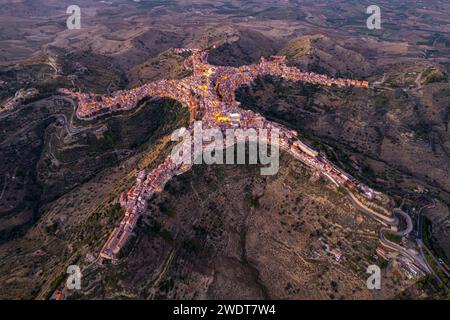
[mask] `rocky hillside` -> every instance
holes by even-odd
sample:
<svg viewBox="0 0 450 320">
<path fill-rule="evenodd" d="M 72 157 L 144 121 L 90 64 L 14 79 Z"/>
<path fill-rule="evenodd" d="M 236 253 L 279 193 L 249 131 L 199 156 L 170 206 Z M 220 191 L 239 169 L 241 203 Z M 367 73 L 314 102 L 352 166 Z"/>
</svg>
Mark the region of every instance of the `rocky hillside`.
<svg viewBox="0 0 450 320">
<path fill-rule="evenodd" d="M 261 33 L 257 31 L 246 29 L 240 29 L 233 32 L 229 32 L 227 41 L 222 45 L 211 51 L 208 60 L 211 64 L 218 65 L 233 66 L 235 67 L 259 62 L 261 56 L 267 57 L 276 53 L 279 48 L 279 44 L 271 38 L 265 36 Z"/>
<path fill-rule="evenodd" d="M 262 298 L 283 299 L 311 299 L 371 298 L 373 293 L 365 287 L 365 268 L 371 263 L 382 263 L 373 259 L 374 251 L 378 243 L 378 225 L 356 210 L 336 187 L 284 153 L 281 159 L 281 170 L 276 176 L 264 177 L 260 175 L 258 166 L 240 165 L 194 166 L 193 170 L 172 180 L 161 194 L 157 195 L 150 203 L 147 213 L 140 222 L 136 235 L 122 254 L 119 265 L 107 265 L 103 270 L 93 265 L 85 268 L 88 275 L 84 280 L 87 287 L 83 292 L 67 293 L 73 298 L 201 299 L 258 299 Z M 343 255 L 339 262 L 324 250 L 321 241 L 337 248 Z M 388 282 L 380 294 L 391 298 L 398 293 L 396 285 Z M 386 269 L 382 272 L 391 273 L 392 269 Z"/>
<path fill-rule="evenodd" d="M 283 48 L 278 53 L 286 56 L 289 65 L 293 65 L 305 70 L 321 73 L 325 73 L 334 77 L 363 78 L 373 73 L 374 66 L 365 59 L 364 56 L 357 52 L 346 48 L 340 45 L 325 35 L 318 34 L 299 37 L 292 40 Z"/>
</svg>

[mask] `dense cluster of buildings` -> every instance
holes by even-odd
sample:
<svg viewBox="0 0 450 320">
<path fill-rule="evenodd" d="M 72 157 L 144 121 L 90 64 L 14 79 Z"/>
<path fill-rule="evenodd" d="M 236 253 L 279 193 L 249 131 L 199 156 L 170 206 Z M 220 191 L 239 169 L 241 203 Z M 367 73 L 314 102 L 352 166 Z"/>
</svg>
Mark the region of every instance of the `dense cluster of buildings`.
<svg viewBox="0 0 450 320">
<path fill-rule="evenodd" d="M 262 56 L 260 64 L 246 66 L 242 66 L 238 68 L 223 67 L 219 67 L 220 74 L 217 91 L 220 96 L 228 103 L 232 103 L 235 98 L 235 91 L 241 86 L 251 84 L 258 76 L 269 75 L 284 78 L 293 81 L 300 81 L 325 86 L 331 86 L 335 85 L 338 87 L 352 86 L 368 88 L 369 85 L 367 81 L 354 80 L 350 79 L 337 79 L 331 78 L 325 75 L 319 74 L 312 72 L 304 72 L 297 68 L 285 66 L 285 56 L 274 56 L 267 60 Z"/>
<path fill-rule="evenodd" d="M 228 67 L 217 67 L 210 65 L 207 61 L 207 52 L 188 48 L 178 48 L 173 51 L 179 54 L 190 53 L 193 72 L 193 76 L 180 80 L 163 80 L 150 83 L 134 89 L 117 91 L 110 95 L 91 95 L 60 89 L 61 93 L 72 95 L 79 100 L 79 106 L 77 110 L 77 116 L 82 119 L 89 119 L 110 112 L 122 110 L 130 110 L 136 107 L 139 102 L 146 97 L 167 97 L 182 102 L 191 110 L 198 108 L 211 108 L 217 111 L 210 114 L 215 114 L 223 110 L 224 104 L 235 105 L 235 92 L 240 86 L 251 84 L 258 76 L 265 75 L 279 76 L 294 81 L 302 81 L 327 86 L 335 85 L 339 87 L 346 86 L 353 86 L 368 87 L 368 81 L 330 78 L 324 75 L 308 72 L 304 72 L 297 68 L 287 67 L 284 62 L 284 57 L 275 56 L 268 60 L 261 58 L 261 63 L 238 68 Z"/>
<path fill-rule="evenodd" d="M 297 159 L 318 171 L 329 179 L 338 186 L 341 186 L 351 191 L 356 192 L 371 201 L 378 193 L 369 187 L 355 179 L 340 169 L 328 160 L 322 156 L 315 150 L 298 139 L 297 132 L 289 130 L 280 125 L 273 123 L 264 126 L 271 126 L 278 129 L 280 133 L 280 148 L 290 153 L 293 157 Z M 264 119 L 265 123 L 269 121 Z"/>
<path fill-rule="evenodd" d="M 192 83 L 192 79 L 187 78 L 186 80 L 174 81 L 176 80 L 163 80 L 144 85 L 130 90 L 123 90 L 117 91 L 109 95 L 93 95 L 76 92 L 72 92 L 66 89 L 59 89 L 59 93 L 67 94 L 77 98 L 79 103 L 76 114 L 79 119 L 92 119 L 98 116 L 117 111 L 125 111 L 134 109 L 144 98 L 153 97 L 170 98 L 181 102 L 190 109 L 194 109 L 197 104 L 191 90 L 196 87 L 195 83 Z"/>
<path fill-rule="evenodd" d="M 175 53 L 181 54 L 190 53 L 193 75 L 181 80 L 163 80 L 150 83 L 134 89 L 118 91 L 110 95 L 93 95 L 71 92 L 62 88 L 59 92 L 75 96 L 79 101 L 77 116 L 82 119 L 90 119 L 107 112 L 133 109 L 144 97 L 167 97 L 179 101 L 191 110 L 191 121 L 200 111 L 203 129 L 214 128 L 225 130 L 235 128 L 250 129 L 266 129 L 270 138 L 270 130 L 278 130 L 280 141 L 267 141 L 272 144 L 277 142 L 280 148 L 290 153 L 297 159 L 319 171 L 337 184 L 358 192 L 369 198 L 373 196 L 372 190 L 344 173 L 310 147 L 298 139 L 297 132 L 289 130 L 278 124 L 268 121 L 262 116 L 249 110 L 243 110 L 235 99 L 235 92 L 240 86 L 250 84 L 257 77 L 265 74 L 282 77 L 295 81 L 303 81 L 322 85 L 353 86 L 367 87 L 368 83 L 345 79 L 335 79 L 313 73 L 306 73 L 296 68 L 287 67 L 284 63 L 284 57 L 276 56 L 268 60 L 262 58 L 259 64 L 237 68 L 212 66 L 207 61 L 207 53 L 198 49 L 175 49 Z M 163 163 L 151 172 L 142 171 L 138 174 L 135 184 L 128 192 L 121 195 L 119 200 L 125 214 L 119 226 L 114 229 L 101 251 L 100 256 L 106 259 L 116 259 L 119 252 L 130 236 L 140 216 L 144 212 L 147 200 L 156 192 L 161 192 L 167 182 L 175 175 L 190 169 L 190 165 L 176 165 L 170 155 Z M 328 251 L 339 261 L 341 255 L 338 250 L 326 245 Z M 202 149 L 208 148 L 209 142 L 203 142 Z M 233 142 L 238 142 L 247 137 L 237 137 Z M 188 129 L 191 136 L 193 126 Z"/>
<path fill-rule="evenodd" d="M 12 110 L 14 109 L 27 100 L 31 99 L 35 97 L 40 93 L 37 89 L 33 88 L 26 89 L 26 90 L 22 88 L 16 92 L 14 97 L 10 99 L 3 105 L 3 109 L 0 108 L 0 112 L 3 111 Z"/>
<path fill-rule="evenodd" d="M 127 192 L 122 193 L 119 198 L 120 205 L 124 209 L 125 214 L 119 225 L 113 231 L 101 251 L 100 256 L 105 259 L 115 259 L 123 246 L 129 238 L 139 218 L 146 208 L 146 202 L 153 194 L 161 192 L 164 188 L 165 184 L 175 175 L 181 174 L 189 169 L 189 167 L 176 165 L 169 155 L 158 167 L 149 172 L 143 170 L 138 173 L 135 183 L 131 189 Z"/>
</svg>

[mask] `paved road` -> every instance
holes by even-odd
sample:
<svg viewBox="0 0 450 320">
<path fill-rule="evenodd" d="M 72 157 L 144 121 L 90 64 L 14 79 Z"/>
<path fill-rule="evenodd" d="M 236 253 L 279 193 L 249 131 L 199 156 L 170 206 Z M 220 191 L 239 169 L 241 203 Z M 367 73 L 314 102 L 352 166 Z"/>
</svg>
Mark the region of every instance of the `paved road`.
<svg viewBox="0 0 450 320">
<path fill-rule="evenodd" d="M 426 262 L 425 251 L 426 251 L 447 277 L 450 278 L 450 273 L 440 264 L 438 260 L 430 249 L 426 247 L 424 243 L 423 242 L 423 218 L 424 210 L 427 209 L 435 208 L 436 204 L 434 199 L 432 199 L 432 203 L 421 207 L 419 211 L 418 222 L 418 229 L 416 241 L 419 248 L 421 252 L 423 258 Z M 433 274 L 441 281 L 441 280 L 433 270 Z M 447 289 L 450 289 L 447 287 L 446 285 Z"/>
<path fill-rule="evenodd" d="M 413 261 L 425 271 L 431 274 L 432 270 L 426 261 L 420 253 L 421 252 L 414 252 L 414 250 L 409 250 L 403 247 L 398 244 L 386 239 L 386 235 L 388 233 L 400 236 L 402 234 L 406 231 L 395 232 L 388 228 L 381 228 L 380 233 L 380 240 L 381 244 L 387 248 L 397 252 L 403 255 Z"/>
<path fill-rule="evenodd" d="M 381 214 L 366 206 L 358 200 L 350 190 L 346 189 L 349 195 L 349 198 L 353 204 L 359 208 L 359 209 L 372 217 L 384 225 L 392 225 L 394 226 L 398 224 L 398 220 L 395 216 L 391 217 Z"/>
<path fill-rule="evenodd" d="M 425 271 L 430 272 L 432 271 L 421 254 L 412 250 L 408 250 L 398 244 L 386 239 L 386 234 L 392 234 L 401 237 L 409 235 L 413 230 L 413 224 L 410 216 L 399 208 L 395 208 L 393 211 L 393 217 L 388 217 L 376 212 L 363 204 L 354 196 L 350 190 L 347 190 L 351 200 L 358 208 L 386 226 L 399 226 L 399 221 L 398 216 L 402 216 L 405 220 L 407 225 L 404 230 L 396 231 L 391 230 L 389 227 L 381 227 L 379 236 L 381 244 L 387 248 L 399 253 L 413 261 Z"/>
<path fill-rule="evenodd" d="M 407 224 L 407 225 L 406 229 L 398 232 L 395 234 L 401 237 L 409 235 L 413 230 L 413 223 L 411 217 L 405 212 L 399 208 L 395 208 L 393 211 L 394 215 L 398 215 L 402 216 L 405 220 Z"/>
</svg>

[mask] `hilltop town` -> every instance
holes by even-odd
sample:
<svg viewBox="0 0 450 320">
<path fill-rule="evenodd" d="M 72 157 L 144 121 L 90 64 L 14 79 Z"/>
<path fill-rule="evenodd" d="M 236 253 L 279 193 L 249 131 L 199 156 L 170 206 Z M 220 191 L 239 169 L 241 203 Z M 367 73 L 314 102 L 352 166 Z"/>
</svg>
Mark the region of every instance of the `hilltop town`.
<svg viewBox="0 0 450 320">
<path fill-rule="evenodd" d="M 60 89 L 60 92 L 78 99 L 79 103 L 77 113 L 78 119 L 91 119 L 111 112 L 133 110 L 145 97 L 168 97 L 179 101 L 190 110 L 192 122 L 200 116 L 203 129 L 219 128 L 224 132 L 229 128 L 256 129 L 267 129 L 269 133 L 276 128 L 280 133 L 279 148 L 289 153 L 295 158 L 328 178 L 337 186 L 347 191 L 356 205 L 382 224 L 390 227 L 383 230 L 382 239 L 389 248 L 405 256 L 405 267 L 417 276 L 427 272 L 427 266 L 418 254 L 412 254 L 396 244 L 390 242 L 384 238 L 384 232 L 397 232 L 398 219 L 381 205 L 386 202 L 386 197 L 381 193 L 375 191 L 344 172 L 305 143 L 299 140 L 298 133 L 276 123 L 267 120 L 262 116 L 249 110 L 243 110 L 235 98 L 235 93 L 238 88 L 251 83 L 259 76 L 266 75 L 285 78 L 295 82 L 301 81 L 318 85 L 343 87 L 348 86 L 369 87 L 368 81 L 344 79 L 336 79 L 310 72 L 303 72 L 297 68 L 284 65 L 285 56 L 274 56 L 268 59 L 262 58 L 259 64 L 237 68 L 212 66 L 207 62 L 208 52 L 194 49 L 174 49 L 175 53 L 191 55 L 185 65 L 193 69 L 193 76 L 180 80 L 164 80 L 147 84 L 138 88 L 116 92 L 108 96 L 93 95 Z M 165 185 L 173 176 L 182 174 L 191 168 L 191 165 L 176 164 L 169 155 L 164 162 L 150 172 L 144 171 L 139 172 L 134 186 L 127 192 L 120 195 L 119 202 L 126 213 L 119 225 L 113 231 L 101 250 L 100 255 L 102 259 L 115 261 L 130 237 L 139 218 L 146 211 L 146 201 L 163 190 Z M 342 255 L 339 251 L 325 244 L 325 248 L 339 260 Z M 236 136 L 233 143 L 245 143 L 246 136 Z M 215 142 L 203 142 L 203 151 Z M 193 122 L 188 133 L 193 135 Z"/>
<path fill-rule="evenodd" d="M 81 29 L 68 29 L 66 9 L 72 1 L 16 0 L 1 7 L 0 94 L 0 299 L 449 299 L 449 249 L 450 157 L 448 103 L 450 95 L 448 0 L 419 1 L 406 6 L 387 0 L 381 1 L 382 29 L 367 30 L 366 4 L 360 1 L 283 1 L 263 0 L 233 1 L 81 1 Z M 205 132 L 235 133 L 222 147 L 225 157 L 241 148 L 251 153 L 251 141 L 266 141 L 267 149 L 280 151 L 277 175 L 262 175 L 269 168 L 258 154 L 256 163 L 206 164 L 215 145 L 206 139 L 190 148 L 203 153 L 203 164 L 180 163 L 175 150 L 182 144 L 170 134 L 180 132 L 177 138 L 194 137 L 199 123 Z M 66 289 L 67 266 L 79 265 L 83 275 L 82 290 Z M 383 281 L 381 290 L 368 290 L 366 268 L 372 264 L 380 267 Z M 279 139 L 270 138 L 277 131 Z"/>
<path fill-rule="evenodd" d="M 59 89 L 60 92 L 77 98 L 79 102 L 77 113 L 78 118 L 88 120 L 109 112 L 132 110 L 144 97 L 167 97 L 180 101 L 193 112 L 200 109 L 206 109 L 211 114 L 217 115 L 217 112 L 227 113 L 234 103 L 234 92 L 240 87 L 250 83 L 259 76 L 268 75 L 285 78 L 292 81 L 300 81 L 319 85 L 340 87 L 353 86 L 368 88 L 368 82 L 348 79 L 336 79 L 323 75 L 310 72 L 304 72 L 297 68 L 288 67 L 284 64 L 285 56 L 273 56 L 269 61 L 262 57 L 259 64 L 236 68 L 230 67 L 218 67 L 210 65 L 207 61 L 208 52 L 195 49 L 174 49 L 174 53 L 192 53 L 191 57 L 186 65 L 194 70 L 194 75 L 181 80 L 163 80 L 150 83 L 134 89 L 117 91 L 107 96 L 102 96 L 76 92 L 71 92 L 65 89 Z M 222 101 L 215 99 L 214 90 Z"/>
</svg>

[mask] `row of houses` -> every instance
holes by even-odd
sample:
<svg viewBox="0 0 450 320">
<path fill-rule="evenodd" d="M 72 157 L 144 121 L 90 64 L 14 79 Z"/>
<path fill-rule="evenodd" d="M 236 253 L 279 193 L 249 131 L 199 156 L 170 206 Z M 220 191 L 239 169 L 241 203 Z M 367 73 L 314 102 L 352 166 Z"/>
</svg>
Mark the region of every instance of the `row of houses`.
<svg viewBox="0 0 450 320">
<path fill-rule="evenodd" d="M 146 209 L 146 202 L 153 194 L 161 192 L 166 184 L 177 172 L 178 168 L 169 155 L 163 163 L 149 173 L 145 170 L 140 171 L 137 175 L 135 185 L 127 192 L 123 192 L 119 198 L 119 203 L 124 210 L 125 214 L 119 225 L 113 231 L 101 250 L 100 257 L 109 260 L 116 260 L 119 253 L 132 234 L 139 218 Z"/>
</svg>

